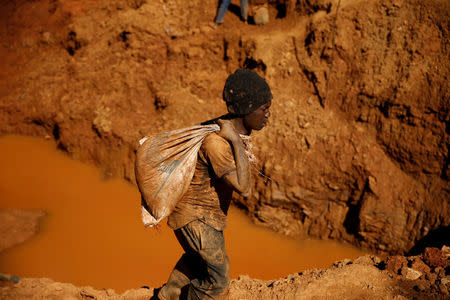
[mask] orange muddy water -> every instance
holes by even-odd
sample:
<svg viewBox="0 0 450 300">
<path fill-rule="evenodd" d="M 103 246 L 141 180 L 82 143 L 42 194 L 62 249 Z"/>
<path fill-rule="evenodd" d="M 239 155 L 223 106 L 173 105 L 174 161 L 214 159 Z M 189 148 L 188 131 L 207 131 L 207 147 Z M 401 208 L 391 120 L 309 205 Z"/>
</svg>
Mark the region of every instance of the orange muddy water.
<svg viewBox="0 0 450 300">
<path fill-rule="evenodd" d="M 73 160 L 57 149 L 54 143 L 37 138 L 17 136 L 2 136 L 0 140 L 0 208 L 31 209 L 43 210 L 48 213 L 41 223 L 41 232 L 26 242 L 0 253 L 0 272 L 25 277 L 48 277 L 60 282 L 70 282 L 77 285 L 90 285 L 98 289 L 112 288 L 119 292 L 142 286 L 159 287 L 166 279 L 182 252 L 171 230 L 164 224 L 160 230 L 143 228 L 140 218 L 140 198 L 137 188 L 123 180 L 102 180 L 100 173 L 96 168 Z M 328 267 L 332 262 L 345 258 L 354 258 L 365 253 L 355 248 L 333 242 L 308 239 L 297 240 L 284 237 L 266 229 L 252 224 L 245 214 L 236 208 L 231 208 L 229 215 L 229 224 L 225 232 L 227 249 L 231 262 L 231 274 L 234 279 L 240 274 L 247 274 L 253 278 L 274 279 L 309 268 Z"/>
</svg>

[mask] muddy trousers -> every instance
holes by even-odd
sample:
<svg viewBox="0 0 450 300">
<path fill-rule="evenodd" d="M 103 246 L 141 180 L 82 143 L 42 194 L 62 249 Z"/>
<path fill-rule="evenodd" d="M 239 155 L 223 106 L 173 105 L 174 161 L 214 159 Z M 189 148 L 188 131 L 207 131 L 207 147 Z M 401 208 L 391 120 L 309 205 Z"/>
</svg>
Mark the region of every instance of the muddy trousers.
<svg viewBox="0 0 450 300">
<path fill-rule="evenodd" d="M 223 231 L 218 231 L 203 222 L 196 220 L 174 231 L 177 239 L 183 248 L 185 252 L 180 258 L 170 276 L 167 284 L 162 287 L 159 293 L 160 299 L 165 299 L 169 300 L 176 299 L 219 299 L 228 287 L 229 281 L 229 260 L 225 250 Z"/>
</svg>

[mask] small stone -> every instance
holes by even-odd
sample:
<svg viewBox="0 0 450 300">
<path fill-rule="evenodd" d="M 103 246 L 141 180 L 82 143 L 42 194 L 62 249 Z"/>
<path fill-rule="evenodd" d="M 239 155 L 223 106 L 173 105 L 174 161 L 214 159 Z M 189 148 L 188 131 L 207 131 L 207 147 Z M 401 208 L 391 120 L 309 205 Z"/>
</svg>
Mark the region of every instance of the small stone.
<svg viewBox="0 0 450 300">
<path fill-rule="evenodd" d="M 444 255 L 448 258 L 450 257 L 450 247 L 448 246 L 443 246 L 441 250 Z"/>
<path fill-rule="evenodd" d="M 415 258 L 412 258 L 410 262 L 411 262 L 410 267 L 413 269 L 423 273 L 429 273 L 431 269 L 418 257 L 413 257 Z"/>
<path fill-rule="evenodd" d="M 269 22 L 269 13 L 267 8 L 265 7 L 258 7 L 254 9 L 254 13 L 253 17 L 254 19 L 254 23 L 257 25 L 263 25 Z"/>
<path fill-rule="evenodd" d="M 401 256 L 391 256 L 387 258 L 386 263 L 386 270 L 387 270 L 394 274 L 399 274 L 400 270 L 405 267 L 407 266 L 407 261 L 405 257 Z"/>
<path fill-rule="evenodd" d="M 55 117 L 55 119 L 54 117 L 55 122 L 59 123 L 63 123 L 65 119 L 64 114 L 62 112 L 58 112 Z"/>
<path fill-rule="evenodd" d="M 422 274 L 422 273 L 418 271 L 411 268 L 404 268 L 400 271 L 402 271 L 402 275 L 404 275 L 407 279 L 411 280 L 415 280 L 419 278 Z"/>
<path fill-rule="evenodd" d="M 200 32 L 204 34 L 213 31 L 213 28 L 211 26 L 205 25 L 201 27 L 200 28 Z"/>
<path fill-rule="evenodd" d="M 369 186 L 373 189 L 371 190 L 376 190 L 376 186 L 377 182 L 376 178 L 372 176 L 369 176 L 368 179 Z"/>
<path fill-rule="evenodd" d="M 49 32 L 43 32 L 42 35 L 42 41 L 47 44 L 54 44 L 55 42 L 55 41 L 51 33 Z"/>
<path fill-rule="evenodd" d="M 423 261 L 428 265 L 431 267 L 439 267 L 439 266 L 443 267 L 446 265 L 447 259 L 446 255 L 439 249 L 434 247 L 430 247 L 425 249 L 425 251 L 423 255 Z"/>
</svg>

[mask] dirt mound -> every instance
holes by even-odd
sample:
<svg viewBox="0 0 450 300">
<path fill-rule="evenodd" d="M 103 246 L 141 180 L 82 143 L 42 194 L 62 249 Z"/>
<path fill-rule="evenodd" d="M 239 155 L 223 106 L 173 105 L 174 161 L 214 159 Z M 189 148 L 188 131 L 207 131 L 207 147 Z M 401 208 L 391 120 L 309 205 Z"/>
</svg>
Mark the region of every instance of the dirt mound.
<svg viewBox="0 0 450 300">
<path fill-rule="evenodd" d="M 374 256 L 363 256 L 352 261 L 348 259 L 336 262 L 328 269 L 314 269 L 279 279 L 267 281 L 252 279 L 247 276 L 241 276 L 236 280 L 232 280 L 225 299 L 315 299 L 448 299 L 450 284 L 449 280 L 450 254 L 448 246 L 441 250 L 429 247 L 424 255 L 407 257 L 401 256 L 393 256 L 383 260 Z M 153 296 L 154 290 L 150 288 L 142 288 L 135 290 L 129 290 L 120 295 L 111 289 L 96 290 L 90 287 L 77 287 L 71 284 L 55 282 L 49 279 L 33 279 L 29 278 L 21 279 L 3 275 L 0 278 L 0 298 L 5 299 L 23 299 L 44 297 L 46 298 L 65 299 L 148 299 Z M 426 264 L 429 253 L 444 259 L 438 265 Z"/>
<path fill-rule="evenodd" d="M 120 176 L 134 182 L 134 161 L 136 142 L 145 134 L 192 125 L 226 112 L 220 96 L 225 77 L 238 67 L 252 68 L 264 75 L 272 86 L 274 95 L 272 119 L 268 127 L 254 136 L 261 167 L 255 174 L 254 195 L 248 200 L 237 199 L 256 221 L 286 234 L 338 239 L 381 251 L 404 252 L 438 232 L 438 242 L 447 234 L 450 222 L 448 154 L 449 136 L 448 54 L 449 2 L 444 0 L 322 1 L 283 1 L 269 6 L 270 22 L 262 27 L 240 23 L 236 14 L 228 13 L 224 25 L 214 29 L 210 27 L 217 5 L 216 1 L 150 1 L 126 0 L 77 1 L 17 0 L 1 3 L 0 30 L 2 59 L 0 70 L 0 134 L 13 133 L 36 135 L 55 139 L 60 148 L 78 159 L 93 162 L 104 170 L 105 176 Z"/>
<path fill-rule="evenodd" d="M 45 216 L 45 212 L 39 211 L 10 210 L 2 209 L 0 212 L 0 222 L 1 226 L 0 231 L 0 252 L 15 245 L 19 244 L 25 241 L 33 236 L 38 233 L 39 229 L 39 222 L 41 218 Z"/>
</svg>

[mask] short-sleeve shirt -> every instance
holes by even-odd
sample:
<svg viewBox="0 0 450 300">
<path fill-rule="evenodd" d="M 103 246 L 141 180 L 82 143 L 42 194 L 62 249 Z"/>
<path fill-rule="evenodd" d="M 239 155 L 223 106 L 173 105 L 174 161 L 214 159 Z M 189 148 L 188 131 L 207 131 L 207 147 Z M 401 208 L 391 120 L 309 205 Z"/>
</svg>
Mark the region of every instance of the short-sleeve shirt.
<svg viewBox="0 0 450 300">
<path fill-rule="evenodd" d="M 199 151 L 195 171 L 190 185 L 187 191 L 176 205 L 173 211 L 168 218 L 168 226 L 175 230 L 195 220 L 199 220 L 220 231 L 226 227 L 227 214 L 232 195 L 232 189 L 221 179 L 226 175 L 236 170 L 236 166 L 233 153 L 232 147 L 228 141 L 221 137 L 216 133 L 211 133 L 205 139 Z"/>
</svg>

